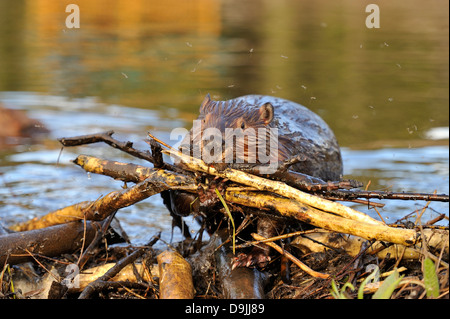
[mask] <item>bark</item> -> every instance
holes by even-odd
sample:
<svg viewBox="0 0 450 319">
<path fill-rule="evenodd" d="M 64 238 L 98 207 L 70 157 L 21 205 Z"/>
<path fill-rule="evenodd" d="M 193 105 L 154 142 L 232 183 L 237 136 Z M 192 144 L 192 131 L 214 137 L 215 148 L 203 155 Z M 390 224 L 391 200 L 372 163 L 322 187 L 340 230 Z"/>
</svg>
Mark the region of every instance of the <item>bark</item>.
<svg viewBox="0 0 450 319">
<path fill-rule="evenodd" d="M 49 257 L 58 256 L 64 253 L 74 252 L 83 246 L 86 247 L 94 238 L 97 228 L 90 222 L 85 223 L 79 221 L 55 226 L 42 229 L 9 234 L 0 236 L 0 266 L 6 262 L 10 264 L 16 264 L 32 260 L 34 254 L 44 255 Z"/>
<path fill-rule="evenodd" d="M 194 290 L 191 266 L 179 253 L 170 251 L 165 251 L 158 255 L 157 258 L 160 276 L 160 299 L 193 299 L 194 295 Z"/>
</svg>

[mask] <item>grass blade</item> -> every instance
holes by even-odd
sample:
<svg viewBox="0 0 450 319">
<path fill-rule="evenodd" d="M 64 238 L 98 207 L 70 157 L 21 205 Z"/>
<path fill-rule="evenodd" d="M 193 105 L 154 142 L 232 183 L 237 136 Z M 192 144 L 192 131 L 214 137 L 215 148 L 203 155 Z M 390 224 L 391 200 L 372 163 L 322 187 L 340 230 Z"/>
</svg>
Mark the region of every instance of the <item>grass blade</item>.
<svg viewBox="0 0 450 319">
<path fill-rule="evenodd" d="M 218 197 L 222 203 L 228 216 L 231 221 L 233 229 L 232 242 L 233 242 L 232 245 L 233 255 L 235 255 L 235 227 L 234 220 L 228 207 L 224 199 L 220 193 L 216 188 L 215 191 Z"/>
<path fill-rule="evenodd" d="M 426 294 L 428 298 L 437 298 L 439 295 L 439 283 L 435 268 L 435 264 L 434 263 L 431 259 L 427 257 L 424 261 L 423 265 L 424 273 L 424 282 L 426 290 Z"/>
<path fill-rule="evenodd" d="M 395 269 L 395 270 L 391 275 L 387 277 L 383 283 L 375 293 L 372 298 L 373 299 L 389 299 L 396 288 L 404 276 L 403 275 L 399 277 L 399 273 L 397 269 Z"/>
</svg>

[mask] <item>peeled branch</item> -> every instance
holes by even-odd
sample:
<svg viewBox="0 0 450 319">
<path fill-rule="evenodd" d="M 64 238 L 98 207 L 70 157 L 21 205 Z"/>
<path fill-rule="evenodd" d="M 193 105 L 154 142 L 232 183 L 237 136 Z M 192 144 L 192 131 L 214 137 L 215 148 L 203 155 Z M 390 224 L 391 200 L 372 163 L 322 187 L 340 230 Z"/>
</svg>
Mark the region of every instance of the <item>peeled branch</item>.
<svg viewBox="0 0 450 319">
<path fill-rule="evenodd" d="M 381 223 L 377 225 L 345 218 L 321 211 L 294 200 L 279 197 L 269 194 L 257 194 L 250 192 L 226 192 L 225 199 L 228 201 L 251 207 L 262 209 L 269 208 L 275 210 L 284 216 L 292 217 L 317 227 L 338 232 L 355 235 L 370 240 L 380 240 L 408 246 L 412 245 L 418 241 L 418 235 L 415 230 L 390 227 Z"/>
<path fill-rule="evenodd" d="M 322 252 L 329 249 L 339 249 L 344 251 L 351 256 L 359 255 L 362 245 L 367 241 L 360 237 L 350 235 L 346 236 L 340 233 L 333 232 L 317 229 L 316 231 L 303 236 L 297 236 L 292 240 L 291 245 L 297 247 L 305 254 L 313 252 Z M 375 240 L 365 253 L 369 255 L 374 255 L 382 259 L 387 258 L 418 259 L 423 256 L 421 244 L 414 246 L 407 247 L 400 245 L 387 245 Z M 436 229 L 424 229 L 422 234 L 428 247 L 438 252 L 442 250 L 447 254 L 449 253 L 448 240 L 448 231 Z"/>
<path fill-rule="evenodd" d="M 299 191 L 283 183 L 269 180 L 232 169 L 220 171 L 208 166 L 201 161 L 194 158 L 189 158 L 193 160 L 182 165 L 188 165 L 190 170 L 194 171 L 198 169 L 207 173 L 231 179 L 236 182 L 250 186 L 257 189 L 271 191 L 285 197 L 293 197 L 293 200 L 264 192 L 252 191 L 227 191 L 224 198 L 229 202 L 265 210 L 269 208 L 278 212 L 283 215 L 295 218 L 312 225 L 332 231 L 345 233 L 371 240 L 380 240 L 408 246 L 412 245 L 418 241 L 419 235 L 415 230 L 390 227 L 362 213 L 341 204 Z M 80 156 L 76 163 L 83 163 L 83 168 L 91 172 L 100 172 L 93 169 L 94 165 L 85 165 L 93 161 L 88 158 Z M 192 178 L 181 179 L 181 187 L 193 190 L 197 187 Z M 323 211 L 308 205 L 313 199 L 316 206 L 323 207 Z M 164 177 L 168 178 L 176 173 L 165 171 Z M 173 181 L 172 186 L 178 188 L 177 184 Z M 144 172 L 140 167 L 138 172 Z M 183 160 L 188 161 L 188 157 Z"/>
<path fill-rule="evenodd" d="M 133 265 L 129 264 L 123 268 L 120 272 L 110 279 L 110 281 L 122 281 L 137 282 L 138 280 L 134 272 L 136 270 L 141 278 L 147 281 L 151 281 L 153 277 L 159 277 L 159 272 L 158 268 L 154 265 L 148 270 L 142 263 L 138 263 Z M 78 275 L 77 281 L 77 285 L 75 285 L 68 290 L 71 292 L 79 292 L 88 286 L 88 284 L 96 280 L 102 276 L 114 266 L 117 264 L 115 263 L 109 263 L 103 265 L 84 270 L 83 272 Z"/>
<path fill-rule="evenodd" d="M 157 259 L 159 267 L 160 281 L 160 299 L 192 299 L 194 296 L 194 289 L 191 266 L 179 253 L 170 251 L 165 251 L 158 255 Z"/>
<path fill-rule="evenodd" d="M 170 150 L 163 150 L 163 153 L 176 157 L 186 169 L 193 171 L 198 171 L 228 179 L 232 181 L 264 191 L 270 191 L 288 198 L 294 199 L 309 206 L 347 218 L 365 222 L 371 224 L 382 224 L 381 222 L 374 219 L 369 216 L 344 205 L 313 195 L 303 192 L 284 183 L 267 179 L 230 168 L 219 170 L 213 167 L 209 166 L 201 160 L 187 156 L 171 148 Z"/>
<path fill-rule="evenodd" d="M 73 221 L 77 221 L 85 219 L 90 220 L 103 220 L 118 209 L 130 206 L 160 192 L 168 189 L 174 186 L 179 186 L 188 183 L 192 183 L 189 177 L 176 173 L 167 172 L 160 169 L 154 169 L 149 171 L 146 179 L 130 188 L 118 191 L 114 191 L 102 197 L 95 201 L 86 201 L 72 205 L 22 223 L 11 226 L 10 229 L 16 231 L 22 231 L 47 227 L 52 225 L 61 224 Z"/>
</svg>

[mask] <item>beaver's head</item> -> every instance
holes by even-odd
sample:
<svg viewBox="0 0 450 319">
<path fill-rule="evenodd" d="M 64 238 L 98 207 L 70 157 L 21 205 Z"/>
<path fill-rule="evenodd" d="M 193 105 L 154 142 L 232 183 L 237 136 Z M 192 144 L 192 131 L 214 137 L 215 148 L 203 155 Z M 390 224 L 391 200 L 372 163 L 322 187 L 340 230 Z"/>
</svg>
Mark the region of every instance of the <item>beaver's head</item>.
<svg viewBox="0 0 450 319">
<path fill-rule="evenodd" d="M 274 107 L 269 102 L 261 105 L 250 105 L 245 98 L 225 101 L 212 101 L 208 93 L 200 107 L 200 114 L 189 134 L 181 143 L 181 151 L 190 152 L 191 156 L 201 158 L 207 163 L 222 164 L 236 168 L 240 168 L 244 165 L 278 164 L 278 138 L 277 131 L 270 125 L 274 117 Z"/>
<path fill-rule="evenodd" d="M 202 121 L 203 129 L 215 127 L 224 133 L 226 128 L 231 128 L 233 129 L 240 128 L 244 130 L 248 128 L 252 128 L 254 129 L 267 127 L 272 122 L 274 114 L 274 108 L 269 102 L 262 105 L 251 105 L 246 102 L 245 99 L 239 99 L 224 101 L 212 101 L 209 94 L 208 94 L 203 101 L 200 107 L 200 114 L 198 120 Z"/>
</svg>

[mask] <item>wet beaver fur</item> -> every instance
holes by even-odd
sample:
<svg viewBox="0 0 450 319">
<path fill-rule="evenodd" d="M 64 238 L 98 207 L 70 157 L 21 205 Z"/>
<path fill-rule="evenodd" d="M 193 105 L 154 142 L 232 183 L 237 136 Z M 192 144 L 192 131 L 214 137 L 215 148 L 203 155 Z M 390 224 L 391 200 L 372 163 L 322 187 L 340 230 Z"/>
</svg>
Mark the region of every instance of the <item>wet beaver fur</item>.
<svg viewBox="0 0 450 319">
<path fill-rule="evenodd" d="M 197 125 L 197 130 L 193 127 L 190 132 L 181 143 L 180 150 L 189 152 L 191 156 L 200 157 L 195 153 L 195 149 L 203 151 L 208 147 L 209 140 L 200 136 L 212 128 L 217 129 L 222 135 L 222 142 L 229 138 L 229 129 L 254 129 L 256 141 L 265 134 L 266 152 L 267 157 L 264 163 L 253 153 L 259 148 L 251 148 L 248 144 L 251 138 L 241 139 L 242 148 L 238 148 L 238 139 L 232 149 L 226 148 L 224 143 L 217 145 L 224 147 L 213 163 L 238 169 L 252 165 L 259 165 L 266 168 L 268 162 L 267 158 L 278 165 L 296 156 L 301 155 L 301 160 L 289 169 L 318 178 L 324 181 L 338 181 L 342 175 L 343 167 L 339 145 L 331 129 L 319 116 L 300 104 L 280 98 L 260 95 L 249 95 L 225 101 L 213 101 L 208 94 L 201 105 Z M 208 230 L 213 232 L 218 220 L 210 217 L 216 216 L 220 208 L 219 202 L 213 191 L 207 192 L 200 188 L 198 195 L 180 191 L 166 191 L 161 194 L 174 219 L 174 225 L 181 226 L 181 216 L 201 213 L 209 223 Z M 262 267 L 270 260 L 268 248 L 261 248 L 255 247 L 247 254 L 241 253 L 234 262 L 233 266 Z M 257 232 L 264 237 L 270 237 L 276 235 L 280 225 L 273 220 L 266 217 L 259 217 L 257 223 Z M 278 133 L 276 139 L 278 150 L 269 154 L 269 148 L 274 137 L 270 133 L 270 128 L 276 128 Z M 214 181 L 210 186 L 210 190 L 216 188 L 223 189 L 223 185 Z M 257 160 L 252 163 L 244 161 L 252 155 Z M 232 157 L 232 162 L 225 162 L 226 154 L 231 151 L 228 155 Z M 190 237 L 189 232 L 185 230 L 184 235 Z M 217 200 L 210 200 L 214 196 Z"/>
</svg>

